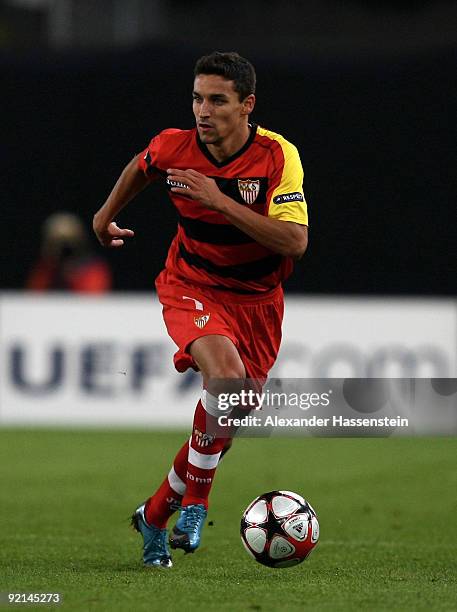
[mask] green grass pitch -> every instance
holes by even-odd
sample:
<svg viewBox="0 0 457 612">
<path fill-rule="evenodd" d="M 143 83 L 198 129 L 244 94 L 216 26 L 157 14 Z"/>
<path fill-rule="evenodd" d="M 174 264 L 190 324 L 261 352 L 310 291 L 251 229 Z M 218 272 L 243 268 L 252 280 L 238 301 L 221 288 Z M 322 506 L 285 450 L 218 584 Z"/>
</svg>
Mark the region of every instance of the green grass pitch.
<svg viewBox="0 0 457 612">
<path fill-rule="evenodd" d="M 323 439 L 305 438 L 239 439 L 221 464 L 212 494 L 209 518 L 215 525 L 205 527 L 202 547 L 193 555 L 174 554 L 174 567 L 171 571 L 143 569 L 141 562 L 141 538 L 128 527 L 129 515 L 162 479 L 185 434 L 165 432 L 0 430 L 0 592 L 62 592 L 64 610 L 225 610 L 229 611 L 318 610 L 457 610 L 457 438 L 398 439 Z M 308 498 L 318 513 L 322 539 L 307 561 L 297 567 L 279 570 L 266 568 L 253 561 L 243 549 L 238 535 L 241 512 L 256 495 L 278 488 L 296 491 Z"/>
</svg>

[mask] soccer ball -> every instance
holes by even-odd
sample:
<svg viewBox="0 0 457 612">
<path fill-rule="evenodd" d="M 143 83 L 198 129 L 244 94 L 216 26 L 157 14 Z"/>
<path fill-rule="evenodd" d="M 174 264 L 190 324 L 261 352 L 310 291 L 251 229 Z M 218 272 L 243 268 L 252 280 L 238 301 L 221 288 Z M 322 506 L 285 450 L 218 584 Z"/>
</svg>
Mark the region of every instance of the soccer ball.
<svg viewBox="0 0 457 612">
<path fill-rule="evenodd" d="M 256 561 L 269 567 L 282 568 L 294 566 L 302 562 L 310 553 L 317 543 L 319 538 L 319 524 L 315 511 L 303 497 L 290 491 L 271 491 L 260 496 L 253 500 L 244 513 L 241 520 L 241 540 L 247 551 Z"/>
</svg>

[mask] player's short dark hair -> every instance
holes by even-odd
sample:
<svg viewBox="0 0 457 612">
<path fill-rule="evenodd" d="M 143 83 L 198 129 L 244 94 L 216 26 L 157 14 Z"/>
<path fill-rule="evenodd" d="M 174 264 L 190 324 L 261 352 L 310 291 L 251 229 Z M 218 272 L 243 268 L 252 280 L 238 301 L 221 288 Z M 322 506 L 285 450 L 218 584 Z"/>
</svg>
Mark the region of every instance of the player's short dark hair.
<svg viewBox="0 0 457 612">
<path fill-rule="evenodd" d="M 212 75 L 219 75 L 226 79 L 234 82 L 234 89 L 238 94 L 241 102 L 249 95 L 255 93 L 256 83 L 256 75 L 253 65 L 246 59 L 242 57 L 236 52 L 220 52 L 216 51 L 208 55 L 204 56 L 197 60 L 194 71 L 195 77 L 201 74 Z"/>
</svg>

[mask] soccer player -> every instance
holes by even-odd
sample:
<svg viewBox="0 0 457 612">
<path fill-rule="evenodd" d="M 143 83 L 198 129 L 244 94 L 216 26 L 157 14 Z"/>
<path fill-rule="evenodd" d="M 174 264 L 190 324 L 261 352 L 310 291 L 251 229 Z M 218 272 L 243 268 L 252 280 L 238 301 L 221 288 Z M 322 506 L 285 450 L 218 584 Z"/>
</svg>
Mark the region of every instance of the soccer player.
<svg viewBox="0 0 457 612">
<path fill-rule="evenodd" d="M 172 564 L 167 539 L 167 520 L 180 507 L 180 515 L 169 537 L 171 547 L 193 552 L 199 545 L 208 506 L 208 498 L 220 456 L 230 447 L 230 438 L 213 434 L 212 428 L 220 412 L 216 395 L 211 392 L 210 381 L 217 380 L 265 379 L 275 360 L 279 349 L 283 314 L 283 295 L 281 283 L 292 271 L 293 260 L 301 257 L 307 248 L 307 209 L 303 191 L 303 172 L 297 149 L 280 135 L 254 124 L 249 120 L 255 104 L 255 71 L 250 62 L 235 53 L 215 52 L 198 60 L 194 70 L 193 109 L 196 126 L 191 130 L 165 129 L 153 138 L 147 148 L 128 163 L 103 206 L 94 216 L 94 230 L 101 244 L 107 247 L 119 247 L 134 234 L 132 230 L 118 227 L 114 219 L 121 209 L 151 181 L 163 181 L 180 216 L 177 233 L 170 247 L 165 267 L 155 282 L 167 331 L 178 347 L 173 362 L 180 373 L 191 367 L 202 374 L 202 395 L 195 409 L 192 434 L 178 452 L 168 474 L 156 492 L 134 512 L 133 524 L 143 537 L 144 564 L 148 566 L 170 568 Z"/>
</svg>

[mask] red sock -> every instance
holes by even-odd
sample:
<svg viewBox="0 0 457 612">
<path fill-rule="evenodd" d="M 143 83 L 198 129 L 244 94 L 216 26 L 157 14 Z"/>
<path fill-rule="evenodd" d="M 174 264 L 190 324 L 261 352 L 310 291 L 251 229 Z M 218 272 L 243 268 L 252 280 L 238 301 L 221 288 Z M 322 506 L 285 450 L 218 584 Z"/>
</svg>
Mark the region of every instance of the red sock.
<svg viewBox="0 0 457 612">
<path fill-rule="evenodd" d="M 147 501 L 145 507 L 145 517 L 147 522 L 159 528 L 165 528 L 169 518 L 177 509 L 180 504 L 186 488 L 186 477 L 189 445 L 187 440 L 176 456 L 170 471 L 156 492 Z"/>
<path fill-rule="evenodd" d="M 189 443 L 189 450 L 186 479 L 186 490 L 182 502 L 183 506 L 194 504 L 202 504 L 207 508 L 209 495 L 218 463 L 223 449 L 229 446 L 229 441 L 225 438 L 215 436 L 208 432 L 217 431 L 217 419 L 206 412 L 200 400 L 194 413 L 193 430 Z"/>
<path fill-rule="evenodd" d="M 202 469 L 188 463 L 189 446 L 192 441 L 186 441 L 175 457 L 172 468 L 158 489 L 147 501 L 145 507 L 145 517 L 147 522 L 161 529 L 166 527 L 168 520 L 176 510 L 179 504 L 187 505 L 201 503 L 208 507 L 208 498 L 216 468 L 210 469 Z M 220 459 L 230 448 L 233 441 L 229 438 L 218 438 L 210 444 L 211 436 L 204 435 L 211 418 L 206 412 L 199 400 L 194 416 L 192 443 L 193 450 L 198 449 L 197 453 L 206 454 L 220 453 Z M 194 461 L 198 454 L 192 453 Z M 182 500 L 185 493 L 186 501 Z"/>
</svg>

